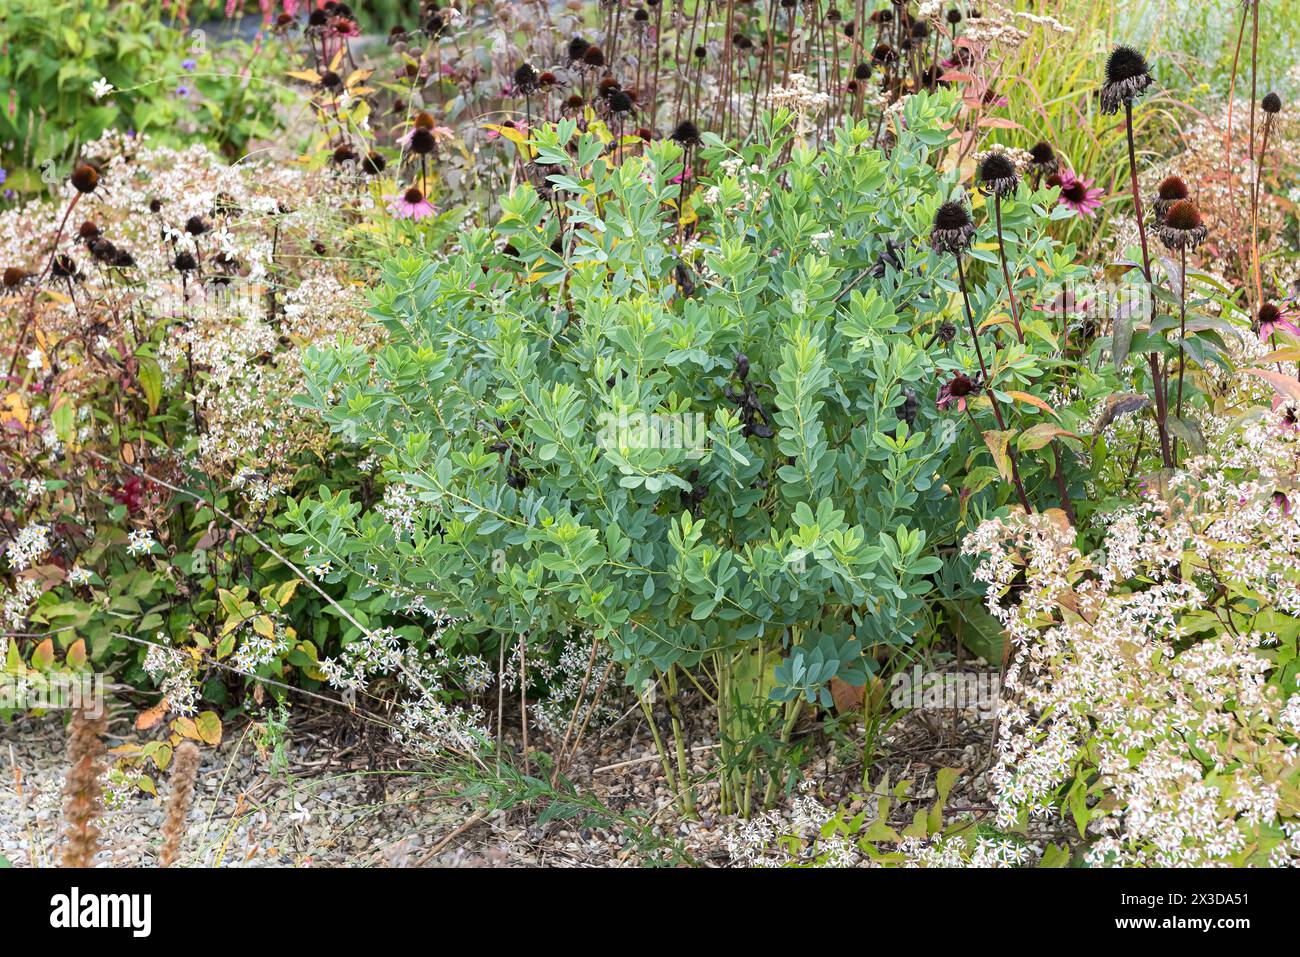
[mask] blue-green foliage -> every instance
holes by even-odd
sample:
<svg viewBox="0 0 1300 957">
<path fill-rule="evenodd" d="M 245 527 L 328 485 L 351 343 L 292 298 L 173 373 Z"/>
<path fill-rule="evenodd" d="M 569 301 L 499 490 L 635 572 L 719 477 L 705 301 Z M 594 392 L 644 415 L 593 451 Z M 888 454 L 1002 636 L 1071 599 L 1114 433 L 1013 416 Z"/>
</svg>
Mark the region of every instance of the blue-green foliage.
<svg viewBox="0 0 1300 957">
<path fill-rule="evenodd" d="M 552 203 L 527 184 L 502 201 L 503 215 L 494 228 L 469 231 L 446 261 L 407 255 L 386 263 L 371 314 L 388 330 L 388 343 L 373 355 L 347 345 L 310 355 L 305 399 L 340 434 L 381 457 L 386 480 L 410 486 L 422 506 L 413 534 L 398 534 L 382 514 L 328 488 L 293 510 L 302 533 L 289 540 L 331 560 L 334 582 L 350 577 L 358 594 L 387 590 L 398 603 L 417 596 L 461 619 L 444 639 L 479 651 L 506 635 L 581 627 L 608 643 L 634 685 L 675 665 L 687 668 L 763 646 L 783 649 L 774 698 L 830 701 L 825 686 L 834 675 L 859 684 L 874 663 L 869 648 L 910 642 L 927 623 L 925 598 L 943 564 L 935 547 L 957 535 L 956 476 L 971 445 L 955 443 L 950 414 L 935 410 L 936 366 L 968 365 L 929 334 L 953 304 L 933 275 L 945 270 L 923 239 L 950 185 L 934 170 L 935 151 L 945 147 L 952 100 L 920 94 L 907 100 L 906 129 L 888 157 L 872 147 L 873 124 L 846 129 L 821 153 L 799 144 L 789 115 L 778 115 L 741 155 L 707 142 L 710 166 L 739 155 L 740 177 L 719 176 L 700 202 L 698 239 L 679 260 L 673 238 L 683 154 L 671 141 L 649 144 L 642 162 L 605 163 L 600 141 L 567 123 L 535 132 L 538 163 L 551 166 Z M 561 235 L 551 203 L 563 205 L 569 228 Z"/>
</svg>

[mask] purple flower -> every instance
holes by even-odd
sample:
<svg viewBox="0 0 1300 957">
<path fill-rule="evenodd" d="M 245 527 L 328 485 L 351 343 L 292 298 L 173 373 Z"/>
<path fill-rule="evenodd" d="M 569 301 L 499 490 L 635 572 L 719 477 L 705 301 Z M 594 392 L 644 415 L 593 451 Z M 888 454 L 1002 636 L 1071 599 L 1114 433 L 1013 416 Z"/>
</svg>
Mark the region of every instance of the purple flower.
<svg viewBox="0 0 1300 957">
<path fill-rule="evenodd" d="M 1094 180 L 1086 177 L 1080 177 L 1070 170 L 1062 170 L 1057 174 L 1052 175 L 1047 181 L 1048 185 L 1060 186 L 1060 194 L 1057 203 L 1070 209 L 1075 215 L 1092 218 L 1100 207 L 1104 193 L 1102 189 L 1094 187 Z"/>
<path fill-rule="evenodd" d="M 192 71 L 196 68 L 197 64 L 195 60 L 191 58 L 187 58 L 181 62 L 182 68 L 188 72 Z"/>
</svg>

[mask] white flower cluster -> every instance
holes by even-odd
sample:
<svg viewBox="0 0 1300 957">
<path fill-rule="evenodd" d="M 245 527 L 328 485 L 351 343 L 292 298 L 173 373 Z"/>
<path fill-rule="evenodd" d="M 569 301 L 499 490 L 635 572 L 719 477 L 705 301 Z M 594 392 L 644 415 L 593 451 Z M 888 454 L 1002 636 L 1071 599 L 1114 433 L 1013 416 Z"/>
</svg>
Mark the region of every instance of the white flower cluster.
<svg viewBox="0 0 1300 957">
<path fill-rule="evenodd" d="M 76 267 L 73 294 L 41 301 L 40 327 L 58 353 L 61 383 L 68 391 L 94 391 L 97 379 L 112 374 L 137 350 L 140 316 L 154 317 L 166 326 L 156 352 L 166 389 L 187 388 L 201 423 L 196 466 L 231 475 L 248 466 L 270 473 L 285 466 L 290 452 L 325 445 L 321 424 L 293 410 L 289 400 L 300 386 L 300 357 L 310 344 L 346 336 L 363 345 L 373 342 L 379 331 L 363 320 L 361 290 L 350 283 L 350 262 L 325 256 L 323 239 L 336 243 L 343 217 L 372 202 L 369 193 L 333 176 L 313 173 L 295 164 L 252 159 L 233 164 L 199 144 L 182 150 L 155 145 L 146 137 L 110 132 L 81 150 L 100 165 L 100 188 L 80 199 L 75 220 L 59 231 L 74 188 L 65 182 L 53 202 L 41 198 L 0 213 L 0 245 L 19 256 L 13 264 L 36 275 L 58 236 L 58 248 Z M 95 328 L 89 331 L 77 303 L 95 302 Z M 278 477 L 269 473 L 251 495 L 272 494 Z M 52 450 L 58 443 L 52 427 L 41 437 Z M 46 369 L 54 353 L 32 356 Z"/>
<path fill-rule="evenodd" d="M 545 697 L 529 703 L 530 722 L 541 731 L 562 737 L 577 706 L 578 712 L 574 728 L 587 724 L 595 728 L 617 716 L 614 708 L 607 702 L 594 697 L 603 676 L 612 663 L 607 644 L 597 643 L 593 650 L 593 637 L 588 633 L 571 633 L 561 640 L 558 655 L 553 657 L 544 650 L 529 645 L 527 663 L 530 685 L 536 679 L 548 689 Z M 517 644 L 505 677 L 506 691 L 514 691 L 517 687 L 521 646 Z"/>
<path fill-rule="evenodd" d="M 830 97 L 828 93 L 818 88 L 812 79 L 802 73 L 792 73 L 784 85 L 775 86 L 768 98 L 769 106 L 773 111 L 784 108 L 796 113 L 798 131 L 801 136 L 807 136 L 813 131 L 816 119 L 825 111 L 830 102 Z"/>
<path fill-rule="evenodd" d="M 169 712 L 181 715 L 193 715 L 196 709 L 199 696 L 199 689 L 195 681 L 194 659 L 180 650 L 167 646 L 168 639 L 164 632 L 159 632 L 146 655 L 143 665 L 145 672 L 159 688 L 167 703 Z"/>
<path fill-rule="evenodd" d="M 1010 839 L 990 836 L 980 836 L 969 840 L 965 837 L 940 835 L 929 839 L 903 838 L 896 850 L 906 858 L 901 866 L 908 868 L 1012 868 L 1032 866 L 1038 856 L 1030 845 Z"/>
<path fill-rule="evenodd" d="M 51 548 L 49 528 L 44 524 L 32 523 L 19 530 L 7 547 L 7 555 L 10 566 L 18 572 L 30 567 Z"/>
<path fill-rule="evenodd" d="M 327 658 L 320 664 L 331 687 L 364 691 L 374 678 L 395 676 L 405 695 L 397 703 L 397 724 L 392 732 L 396 741 L 412 751 L 431 756 L 448 749 L 464 752 L 477 751 L 488 736 L 483 712 L 477 705 L 461 706 L 452 703 L 444 679 L 450 666 L 447 656 L 439 649 L 434 656 L 422 654 L 390 628 L 382 628 L 368 633 L 348 644 L 339 658 Z M 486 664 L 475 656 L 468 669 L 482 683 L 481 673 Z M 429 637 L 430 647 L 438 648 L 439 630 Z"/>
<path fill-rule="evenodd" d="M 245 671 L 252 672 L 275 661 L 288 652 L 290 644 L 283 621 L 275 621 L 270 637 L 247 626 L 242 629 L 243 635 L 232 659 L 233 666 Z"/>
<path fill-rule="evenodd" d="M 1089 857 L 1096 863 L 1177 866 L 1229 863 L 1263 841 L 1272 863 L 1300 859 L 1300 839 L 1270 844 L 1265 834 L 1288 822 L 1300 793 L 1282 774 L 1300 758 L 1296 695 L 1287 700 L 1269 680 L 1275 666 L 1269 650 L 1284 632 L 1294 650 L 1300 607 L 1300 523 L 1295 478 L 1300 468 L 1300 434 L 1284 406 L 1219 439 L 1208 454 L 1192 460 L 1158 495 L 1111 515 L 1101 549 L 1084 556 L 1069 525 L 1045 514 L 985 522 L 965 541 L 963 551 L 984 556 L 975 576 L 988 585 L 989 610 L 1002 621 L 1013 647 L 1000 714 L 998 765 L 990 772 L 1000 827 L 1010 827 L 1026 815 L 1043 819 L 1060 816 L 1062 793 L 1096 773 L 1103 799 L 1091 802 L 1088 826 L 1095 839 Z M 1003 602 L 1020 575 L 1015 602 Z M 1238 598 L 1225 609 L 1222 596 Z"/>
</svg>

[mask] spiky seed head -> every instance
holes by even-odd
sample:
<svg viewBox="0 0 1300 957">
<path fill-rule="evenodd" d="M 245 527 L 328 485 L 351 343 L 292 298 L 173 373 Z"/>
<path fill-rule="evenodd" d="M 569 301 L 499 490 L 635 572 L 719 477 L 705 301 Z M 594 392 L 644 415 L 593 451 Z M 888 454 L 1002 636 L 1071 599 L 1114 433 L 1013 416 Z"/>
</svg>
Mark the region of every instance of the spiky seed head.
<svg viewBox="0 0 1300 957">
<path fill-rule="evenodd" d="M 697 145 L 701 142 L 700 130 L 691 120 L 684 120 L 677 125 L 670 138 L 684 148 Z"/>
<path fill-rule="evenodd" d="M 82 194 L 89 194 L 95 190 L 100 180 L 100 175 L 97 169 L 89 163 L 80 163 L 75 167 L 71 176 L 71 181 L 74 187 Z"/>
<path fill-rule="evenodd" d="M 1002 152 L 990 152 L 981 162 L 978 168 L 977 177 L 979 188 L 987 194 L 1005 197 L 1014 192 L 1018 183 L 1018 176 L 1014 163 Z"/>
<path fill-rule="evenodd" d="M 1122 107 L 1143 94 L 1153 81 L 1146 59 L 1140 52 L 1130 46 L 1119 45 L 1114 48 L 1107 61 L 1105 73 L 1106 78 L 1100 93 L 1102 113 L 1115 114 Z"/>
<path fill-rule="evenodd" d="M 1030 148 L 1029 152 L 1033 165 L 1042 169 L 1050 167 L 1055 168 L 1057 164 L 1056 156 L 1052 146 L 1045 141 L 1039 141 Z"/>
<path fill-rule="evenodd" d="M 975 228 L 968 209 L 963 201 L 949 201 L 940 205 L 934 219 L 930 239 L 931 247 L 939 252 L 951 252 L 958 255 L 970 246 L 975 233 Z"/>
</svg>

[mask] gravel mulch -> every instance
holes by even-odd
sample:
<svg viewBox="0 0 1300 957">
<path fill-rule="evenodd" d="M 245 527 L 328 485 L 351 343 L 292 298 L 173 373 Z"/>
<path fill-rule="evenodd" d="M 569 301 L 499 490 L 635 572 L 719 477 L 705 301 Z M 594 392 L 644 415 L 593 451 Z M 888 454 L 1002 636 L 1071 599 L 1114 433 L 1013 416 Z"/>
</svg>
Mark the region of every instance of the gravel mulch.
<svg viewBox="0 0 1300 957">
<path fill-rule="evenodd" d="M 523 802 L 410 763 L 383 732 L 339 711 L 298 709 L 278 753 L 258 745 L 260 726 L 230 722 L 220 747 L 205 747 L 180 862 L 189 866 L 392 866 L 635 866 L 648 863 L 725 866 L 730 859 L 725 840 L 737 821 L 719 815 L 717 787 L 710 775 L 717 751 L 715 741 L 696 737 L 689 758 L 696 781 L 696 816 L 682 820 L 667 789 L 648 729 L 639 716 L 593 737 L 564 775 L 573 785 L 561 814 L 545 811 L 554 794 Z M 871 788 L 911 780 L 910 799 L 895 804 L 890 818 L 904 826 L 918 808 L 934 802 L 934 773 L 946 766 L 964 770 L 948 801 L 949 813 L 990 817 L 984 774 L 990 754 L 990 724 L 971 712 L 920 710 L 906 712 L 882 733 L 880 754 L 870 770 Z M 68 767 L 63 716 L 51 715 L 0 726 L 0 853 L 16 866 L 50 866 L 58 863 L 63 777 Z M 104 815 L 100 867 L 155 864 L 168 786 L 162 775 L 157 798 L 138 792 Z M 838 747 L 808 719 L 797 732 L 811 745 L 800 772 L 823 805 L 861 805 L 870 798 L 852 736 Z M 111 724 L 109 747 L 139 739 L 124 711 Z M 782 804 L 788 806 L 798 789 L 793 785 Z"/>
</svg>

